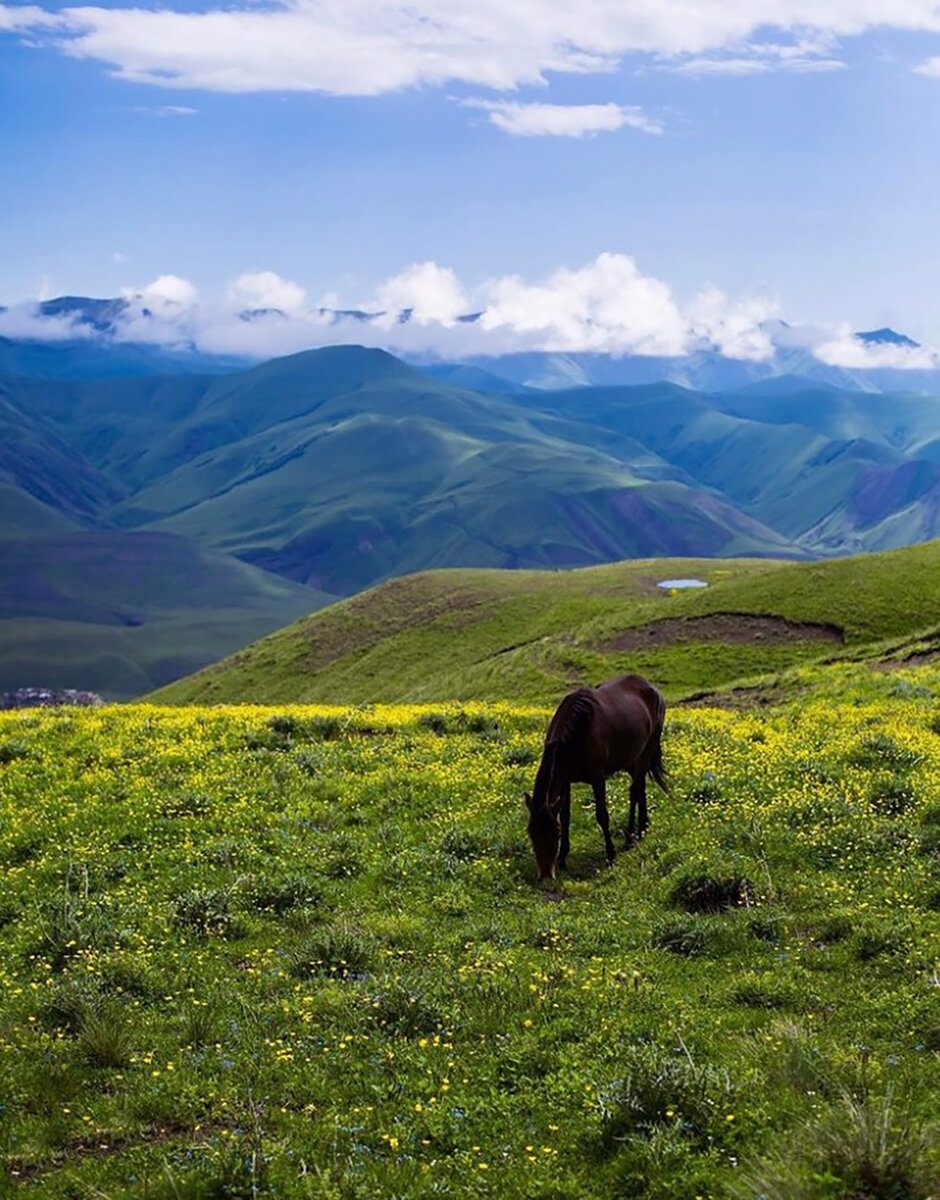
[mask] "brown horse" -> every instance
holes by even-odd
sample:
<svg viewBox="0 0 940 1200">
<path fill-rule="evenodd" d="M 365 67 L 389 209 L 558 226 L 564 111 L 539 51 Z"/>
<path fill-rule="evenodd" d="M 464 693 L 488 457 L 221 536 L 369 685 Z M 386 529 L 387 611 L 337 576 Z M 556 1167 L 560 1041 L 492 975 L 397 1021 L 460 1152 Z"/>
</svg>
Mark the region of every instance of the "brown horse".
<svg viewBox="0 0 940 1200">
<path fill-rule="evenodd" d="M 647 830 L 646 778 L 649 774 L 665 792 L 667 786 L 662 758 L 661 739 L 666 706 L 661 694 L 642 677 L 626 674 L 592 688 L 582 687 L 564 697 L 550 722 L 532 796 L 524 796 L 529 812 L 528 830 L 541 879 L 555 877 L 556 866 L 565 868 L 569 850 L 570 794 L 571 783 L 590 783 L 594 794 L 596 819 L 603 833 L 608 862 L 614 861 L 615 851 L 610 835 L 605 779 L 623 770 L 631 776 L 629 819 L 625 838 L 628 847 Z"/>
</svg>

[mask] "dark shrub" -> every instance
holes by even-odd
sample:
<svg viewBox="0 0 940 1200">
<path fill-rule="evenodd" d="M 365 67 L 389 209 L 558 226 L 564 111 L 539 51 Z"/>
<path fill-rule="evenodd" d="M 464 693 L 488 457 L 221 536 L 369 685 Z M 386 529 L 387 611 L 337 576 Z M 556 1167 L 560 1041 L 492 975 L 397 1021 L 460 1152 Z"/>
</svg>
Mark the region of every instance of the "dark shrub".
<svg viewBox="0 0 940 1200">
<path fill-rule="evenodd" d="M 241 932 L 235 920 L 231 905 L 232 890 L 217 888 L 201 888 L 178 896 L 174 902 L 174 922 L 180 929 L 189 929 L 204 937 L 212 935 L 224 937 L 238 937 Z"/>
<path fill-rule="evenodd" d="M 886 734 L 875 734 L 857 745 L 846 760 L 851 764 L 869 769 L 893 769 L 897 771 L 910 770 L 919 763 L 920 757 L 917 753 L 904 746 Z"/>
<path fill-rule="evenodd" d="M 708 1064 L 697 1064 L 678 1050 L 667 1050 L 655 1045 L 631 1047 L 623 1075 L 613 1082 L 600 1097 L 602 1124 L 601 1138 L 604 1149 L 609 1151 L 632 1136 L 645 1137 L 664 1125 L 672 1127 L 697 1144 L 704 1145 L 721 1139 L 727 1131 L 726 1114 L 733 1109 L 734 1092 L 727 1071 Z"/>
<path fill-rule="evenodd" d="M 503 755 L 503 760 L 506 765 L 511 766 L 523 767 L 532 765 L 539 760 L 539 752 L 536 748 L 528 746 L 520 746 L 507 749 Z"/>
<path fill-rule="evenodd" d="M 344 978 L 362 976 L 372 968 L 377 958 L 377 946 L 372 938 L 348 927 L 336 926 L 322 929 L 311 934 L 290 952 L 288 972 L 296 978 L 306 978 L 323 975 L 335 978 Z"/>
<path fill-rule="evenodd" d="M 670 892 L 669 899 L 673 905 L 690 913 L 720 913 L 752 903 L 754 898 L 754 888 L 750 880 L 742 876 L 718 877 L 706 874 L 684 876 L 679 879 Z"/>
<path fill-rule="evenodd" d="M 316 885 L 304 876 L 297 874 L 291 874 L 279 879 L 262 877 L 254 881 L 247 892 L 247 903 L 256 910 L 281 915 L 295 908 L 315 906 L 319 901 L 321 894 Z"/>
<path fill-rule="evenodd" d="M 916 803 L 916 791 L 902 776 L 892 776 L 878 779 L 873 782 L 869 791 L 869 798 L 873 808 L 879 815 L 892 818 L 902 816 L 911 811 Z"/>
</svg>

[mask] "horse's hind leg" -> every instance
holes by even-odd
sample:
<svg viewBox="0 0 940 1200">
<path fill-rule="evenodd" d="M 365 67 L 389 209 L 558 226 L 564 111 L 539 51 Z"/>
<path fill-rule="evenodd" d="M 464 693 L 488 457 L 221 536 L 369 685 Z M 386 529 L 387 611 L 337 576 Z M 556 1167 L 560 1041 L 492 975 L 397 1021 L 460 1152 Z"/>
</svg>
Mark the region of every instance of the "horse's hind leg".
<svg viewBox="0 0 940 1200">
<path fill-rule="evenodd" d="M 634 782 L 631 777 L 631 783 L 629 795 L 629 812 L 627 824 L 624 830 L 624 848 L 629 849 L 635 844 L 636 834 L 637 800 Z"/>
<path fill-rule="evenodd" d="M 571 790 L 569 783 L 562 792 L 562 801 L 560 811 L 561 835 L 560 848 L 558 862 L 558 867 L 562 869 L 566 868 L 568 854 L 570 847 L 570 814 Z"/>
<path fill-rule="evenodd" d="M 595 801 L 595 816 L 604 836 L 606 852 L 608 863 L 613 863 L 616 853 L 610 834 L 608 809 L 606 803 L 606 788 L 604 780 L 592 785 Z"/>
<path fill-rule="evenodd" d="M 642 837 L 647 830 L 649 825 L 647 808 L 646 785 L 646 773 L 641 771 L 631 785 L 631 812 L 635 804 L 638 810 L 637 836 Z"/>
</svg>

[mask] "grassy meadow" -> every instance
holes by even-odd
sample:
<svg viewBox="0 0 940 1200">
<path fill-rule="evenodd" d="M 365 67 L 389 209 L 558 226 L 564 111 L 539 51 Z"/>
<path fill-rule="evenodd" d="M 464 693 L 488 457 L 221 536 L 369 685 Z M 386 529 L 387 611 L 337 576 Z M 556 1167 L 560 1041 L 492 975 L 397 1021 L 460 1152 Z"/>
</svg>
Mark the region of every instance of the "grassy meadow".
<svg viewBox="0 0 940 1200">
<path fill-rule="evenodd" d="M 880 655 L 884 643 L 926 639 L 940 646 L 940 540 L 889 552 L 808 563 L 739 559 L 641 559 L 566 571 L 446 570 L 396 579 L 308 616 L 223 660 L 153 693 L 160 703 L 437 702 L 453 699 L 553 704 L 570 687 L 615 676 L 628 669 L 649 677 L 671 700 L 819 660 Z M 708 583 L 704 589 L 662 590 L 660 581 L 692 577 Z"/>
<path fill-rule="evenodd" d="M 940 1038 L 940 665 L 885 671 L 848 664 L 796 669 L 807 700 L 757 712 L 672 708 L 664 748 L 673 786 L 667 798 L 651 787 L 651 833 L 608 870 L 591 808 L 575 804 L 570 870 L 552 892 L 536 887 L 523 810 L 548 712 L 523 705 L 177 708 L 152 705 L 0 714 L 0 1131 L 9 1193 L 67 1198 L 432 1197 L 834 1200 L 923 1200 L 940 1194 L 936 1093 Z M 613 821 L 626 820 L 626 785 L 613 782 Z"/>
</svg>

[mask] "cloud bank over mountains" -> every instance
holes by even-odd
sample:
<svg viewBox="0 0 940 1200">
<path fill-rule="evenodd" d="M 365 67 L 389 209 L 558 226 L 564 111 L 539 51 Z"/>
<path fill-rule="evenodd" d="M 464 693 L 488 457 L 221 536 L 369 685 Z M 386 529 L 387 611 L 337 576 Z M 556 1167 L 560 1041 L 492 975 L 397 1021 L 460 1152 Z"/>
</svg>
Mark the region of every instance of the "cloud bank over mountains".
<svg viewBox="0 0 940 1200">
<path fill-rule="evenodd" d="M 187 88 L 221 92 L 303 91 L 343 95 L 376 95 L 411 86 L 456 84 L 507 91 L 526 85 L 543 85 L 551 74 L 603 74 L 615 71 L 629 58 L 694 74 L 833 70 L 841 67 L 840 43 L 877 29 L 940 33 L 940 7 L 932 0 L 723 0 L 551 0 L 473 0 L 412 0 L 283 0 L 275 4 L 193 10 L 93 5 L 55 9 L 38 5 L 0 4 L 0 30 L 24 34 L 71 57 L 100 61 L 119 79 L 171 89 Z"/>
<path fill-rule="evenodd" d="M 203 299 L 190 281 L 168 273 L 143 286 L 125 288 L 119 300 L 97 302 L 93 315 L 87 305 L 17 304 L 0 312 L 0 336 L 44 340 L 100 338 L 264 359 L 332 343 L 370 344 L 393 352 L 449 359 L 533 351 L 679 357 L 705 350 L 736 361 L 766 363 L 782 351 L 807 351 L 829 366 L 852 368 L 938 369 L 940 354 L 906 339 L 862 340 L 845 324 L 794 327 L 781 320 L 777 301 L 761 296 L 733 298 L 713 286 L 682 302 L 666 281 L 642 273 L 631 256 L 606 252 L 581 268 L 561 268 L 534 282 L 512 274 L 491 279 L 474 288 L 466 286 L 453 270 L 433 262 L 418 263 L 379 284 L 372 295 L 350 305 L 333 293 L 313 302 L 302 285 L 270 271 L 250 271 L 235 279 L 221 298 Z"/>
</svg>

